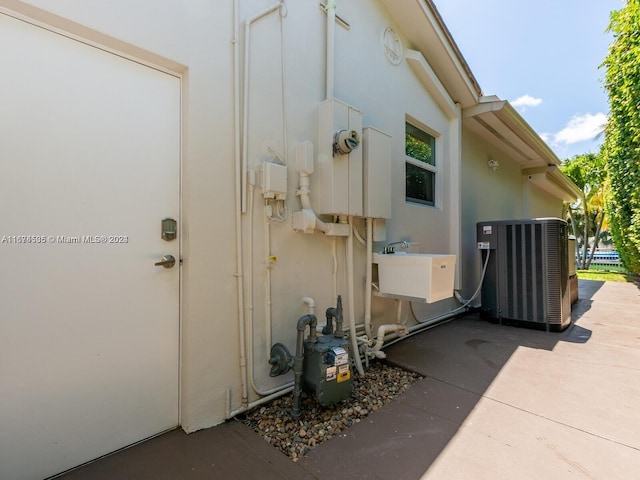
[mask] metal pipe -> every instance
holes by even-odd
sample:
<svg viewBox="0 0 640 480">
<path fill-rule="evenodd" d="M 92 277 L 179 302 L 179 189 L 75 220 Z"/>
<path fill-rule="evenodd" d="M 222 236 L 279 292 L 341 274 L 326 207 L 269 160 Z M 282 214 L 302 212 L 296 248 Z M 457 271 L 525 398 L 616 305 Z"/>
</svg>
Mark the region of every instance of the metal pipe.
<svg viewBox="0 0 640 480">
<path fill-rule="evenodd" d="M 294 386 L 293 405 L 291 414 L 294 419 L 299 419 L 301 415 L 300 402 L 302 391 L 303 361 L 304 363 L 304 333 L 308 324 L 310 329 L 309 341 L 316 341 L 317 339 L 315 330 L 317 323 L 315 315 L 308 314 L 299 318 L 297 322 L 297 338 L 296 351 L 293 368 L 294 372 Z"/>
<path fill-rule="evenodd" d="M 344 335 L 342 326 L 343 324 L 343 314 L 342 299 L 341 295 L 338 295 L 337 300 L 337 306 L 327 308 L 326 313 L 326 318 L 327 324 L 325 328 L 322 333 L 327 335 L 334 334 L 335 337 L 339 338 L 343 338 Z M 335 335 L 333 329 L 332 318 L 335 318 L 336 324 Z"/>
</svg>

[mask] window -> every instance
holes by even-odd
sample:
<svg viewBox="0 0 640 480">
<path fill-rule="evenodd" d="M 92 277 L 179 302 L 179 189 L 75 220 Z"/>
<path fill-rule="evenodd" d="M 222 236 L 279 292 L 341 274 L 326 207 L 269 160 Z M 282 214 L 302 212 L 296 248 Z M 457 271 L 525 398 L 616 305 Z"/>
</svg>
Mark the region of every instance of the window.
<svg viewBox="0 0 640 480">
<path fill-rule="evenodd" d="M 409 201 L 434 206 L 436 202 L 436 160 L 435 137 L 406 122 L 405 141 L 406 169 L 406 200 Z"/>
</svg>

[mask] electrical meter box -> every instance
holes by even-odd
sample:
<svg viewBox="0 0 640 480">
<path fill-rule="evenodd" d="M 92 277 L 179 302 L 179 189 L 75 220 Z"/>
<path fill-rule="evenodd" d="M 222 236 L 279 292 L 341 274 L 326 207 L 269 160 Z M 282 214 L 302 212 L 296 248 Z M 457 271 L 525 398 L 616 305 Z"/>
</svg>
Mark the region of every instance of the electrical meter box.
<svg viewBox="0 0 640 480">
<path fill-rule="evenodd" d="M 362 112 L 335 99 L 328 99 L 319 104 L 319 129 L 317 159 L 311 185 L 311 199 L 317 214 L 363 216 L 363 149 L 356 144 L 352 151 L 348 153 L 334 148 L 336 135 L 342 132 L 349 132 L 359 139 L 362 135 Z"/>
<path fill-rule="evenodd" d="M 315 392 L 316 398 L 319 404 L 325 407 L 346 399 L 352 395 L 353 389 L 353 380 L 350 368 L 350 351 L 349 342 L 343 338 L 327 335 L 318 336 L 317 342 L 305 341 L 304 356 L 304 389 L 309 392 Z"/>
</svg>

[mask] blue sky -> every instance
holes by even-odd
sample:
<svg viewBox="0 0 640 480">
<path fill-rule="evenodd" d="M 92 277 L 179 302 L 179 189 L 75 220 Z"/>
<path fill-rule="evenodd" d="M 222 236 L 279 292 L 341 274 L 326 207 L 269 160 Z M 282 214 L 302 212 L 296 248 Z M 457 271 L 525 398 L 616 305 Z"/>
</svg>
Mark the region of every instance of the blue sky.
<svg viewBox="0 0 640 480">
<path fill-rule="evenodd" d="M 536 132 L 546 141 L 561 160 L 579 154 L 598 151 L 603 135 L 595 138 L 605 122 L 608 111 L 607 97 L 602 85 L 604 70 L 599 68 L 606 55 L 613 36 L 605 31 L 609 23 L 609 12 L 623 7 L 623 0 L 433 0 L 477 80 L 485 95 L 496 95 L 502 99 L 509 100 Z"/>
</svg>

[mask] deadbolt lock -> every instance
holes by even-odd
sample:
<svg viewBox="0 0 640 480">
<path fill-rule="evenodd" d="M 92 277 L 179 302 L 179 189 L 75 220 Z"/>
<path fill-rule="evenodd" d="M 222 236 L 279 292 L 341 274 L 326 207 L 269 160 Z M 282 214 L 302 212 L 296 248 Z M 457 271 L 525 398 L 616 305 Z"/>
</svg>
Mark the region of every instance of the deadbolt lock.
<svg viewBox="0 0 640 480">
<path fill-rule="evenodd" d="M 174 240 L 177 236 L 177 221 L 171 218 L 166 218 L 161 221 L 162 231 L 161 236 L 163 240 L 169 241 Z"/>
</svg>

